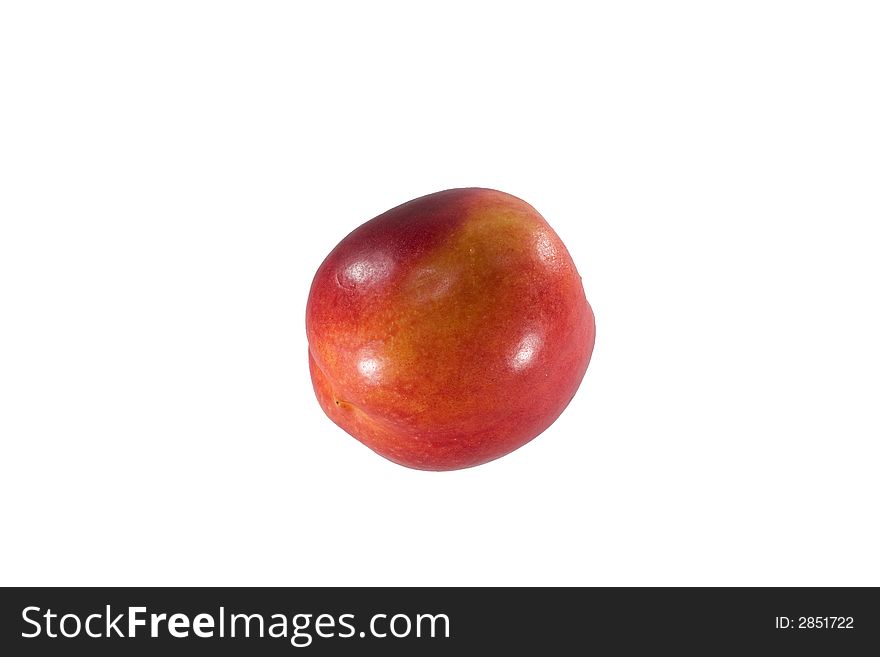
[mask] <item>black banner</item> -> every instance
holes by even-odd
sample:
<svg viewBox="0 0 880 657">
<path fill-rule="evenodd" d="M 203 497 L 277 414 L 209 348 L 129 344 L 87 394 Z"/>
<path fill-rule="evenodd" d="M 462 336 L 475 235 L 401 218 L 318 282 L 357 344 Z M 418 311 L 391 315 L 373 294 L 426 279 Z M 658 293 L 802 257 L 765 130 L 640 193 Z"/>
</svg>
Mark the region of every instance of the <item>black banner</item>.
<svg viewBox="0 0 880 657">
<path fill-rule="evenodd" d="M 581 654 L 596 650 L 646 654 L 709 654 L 734 648 L 745 654 L 862 654 L 880 648 L 880 595 L 873 588 L 480 588 L 8 588 L 2 590 L 0 655 L 87 654 L 91 655 L 304 654 L 462 655 L 509 650 L 516 654 Z"/>
</svg>

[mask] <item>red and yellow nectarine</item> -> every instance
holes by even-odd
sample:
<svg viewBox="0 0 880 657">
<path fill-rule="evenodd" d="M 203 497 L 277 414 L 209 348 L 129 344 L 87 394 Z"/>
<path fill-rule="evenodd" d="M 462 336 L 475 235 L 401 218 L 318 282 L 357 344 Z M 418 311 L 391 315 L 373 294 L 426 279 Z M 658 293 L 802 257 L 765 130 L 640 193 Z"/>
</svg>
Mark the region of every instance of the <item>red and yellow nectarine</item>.
<svg viewBox="0 0 880 657">
<path fill-rule="evenodd" d="M 586 372 L 595 340 L 594 318 L 572 259 L 560 239 L 534 208 L 516 197 L 494 190 L 469 188 L 448 190 L 409 201 L 363 224 L 340 242 L 320 265 L 311 287 L 306 314 L 310 370 L 316 395 L 325 413 L 344 430 L 384 457 L 408 467 L 429 470 L 449 470 L 479 465 L 513 451 L 545 430 L 566 408 Z"/>
</svg>

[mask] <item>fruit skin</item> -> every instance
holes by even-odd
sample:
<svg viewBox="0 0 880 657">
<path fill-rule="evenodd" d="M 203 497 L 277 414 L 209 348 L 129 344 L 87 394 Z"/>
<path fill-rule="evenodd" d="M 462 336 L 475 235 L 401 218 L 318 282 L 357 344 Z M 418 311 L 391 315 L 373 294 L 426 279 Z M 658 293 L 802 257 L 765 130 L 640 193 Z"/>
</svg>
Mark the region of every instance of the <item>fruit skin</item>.
<svg viewBox="0 0 880 657">
<path fill-rule="evenodd" d="M 311 285 L 306 314 L 310 372 L 317 398 L 326 414 L 344 430 L 381 455 L 401 465 L 424 470 L 450 470 L 480 465 L 517 449 L 549 427 L 571 401 L 588 367 L 595 339 L 595 322 L 577 271 L 564 244 L 534 208 L 510 194 L 482 188 L 449 189 L 409 201 L 370 220 L 342 239 L 320 266 Z"/>
</svg>

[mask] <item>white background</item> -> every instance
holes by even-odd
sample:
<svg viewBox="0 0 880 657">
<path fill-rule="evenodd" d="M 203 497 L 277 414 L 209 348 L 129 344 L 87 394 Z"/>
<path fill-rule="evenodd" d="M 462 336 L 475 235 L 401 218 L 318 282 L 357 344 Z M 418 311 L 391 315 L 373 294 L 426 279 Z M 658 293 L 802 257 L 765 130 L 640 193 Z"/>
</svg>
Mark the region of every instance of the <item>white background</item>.
<svg viewBox="0 0 880 657">
<path fill-rule="evenodd" d="M 880 585 L 878 447 L 880 143 L 880 16 L 875 2 L 632 3 L 325 3 L 255 2 L 9 3 L 0 12 L 0 407 L 3 584 L 230 585 L 442 584 L 717 585 Z M 356 225 L 410 198 L 457 185 L 507 190 L 535 205 L 566 242 L 582 275 L 599 327 L 594 358 L 580 391 L 566 413 L 539 439 L 499 461 L 468 471 L 426 474 L 393 465 L 364 448 L 325 418 L 314 399 L 307 370 L 304 310 L 312 275 L 327 252 Z"/>
</svg>

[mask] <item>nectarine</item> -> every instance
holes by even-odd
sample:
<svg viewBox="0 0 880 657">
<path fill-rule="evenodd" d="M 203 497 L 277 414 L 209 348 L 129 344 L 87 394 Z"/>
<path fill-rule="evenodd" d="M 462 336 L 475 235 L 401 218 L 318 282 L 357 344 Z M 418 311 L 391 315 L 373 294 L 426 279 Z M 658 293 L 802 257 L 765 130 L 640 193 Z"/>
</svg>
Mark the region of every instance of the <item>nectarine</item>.
<svg viewBox="0 0 880 657">
<path fill-rule="evenodd" d="M 514 196 L 486 188 L 450 189 L 409 201 L 368 221 L 344 238 L 321 264 L 312 283 L 306 313 L 310 371 L 315 392 L 324 412 L 339 426 L 379 454 L 399 464 L 423 470 L 450 470 L 483 464 L 517 449 L 549 427 L 571 401 L 586 371 L 594 345 L 595 323 L 577 271 L 562 241 L 534 208 Z"/>
</svg>

